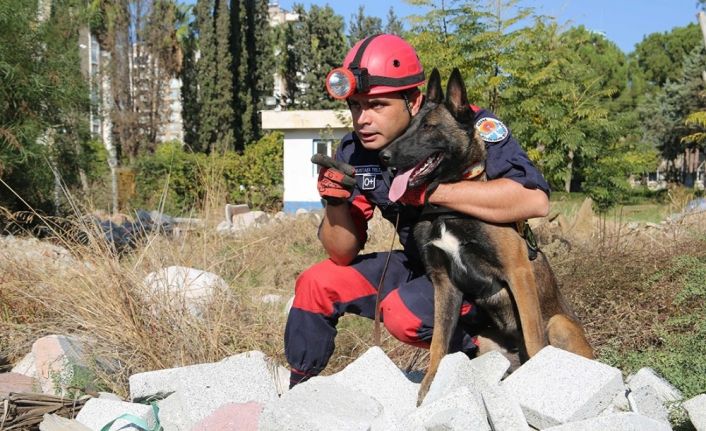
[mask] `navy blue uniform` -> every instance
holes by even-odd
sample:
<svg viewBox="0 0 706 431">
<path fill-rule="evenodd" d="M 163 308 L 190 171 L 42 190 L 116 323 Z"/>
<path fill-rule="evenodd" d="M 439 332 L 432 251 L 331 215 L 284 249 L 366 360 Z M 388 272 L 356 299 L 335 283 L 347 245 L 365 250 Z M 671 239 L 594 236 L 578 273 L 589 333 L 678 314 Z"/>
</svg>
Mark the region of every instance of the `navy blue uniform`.
<svg viewBox="0 0 706 431">
<path fill-rule="evenodd" d="M 381 315 L 384 325 L 391 334 L 403 342 L 422 347 L 428 347 L 431 340 L 433 325 L 433 289 L 420 261 L 412 229 L 421 211 L 418 207 L 400 205 L 388 199 L 391 175 L 380 163 L 377 150 L 367 150 L 360 143 L 354 133 L 344 136 L 334 158 L 355 166 L 357 185 L 349 200 L 351 213 L 363 244 L 367 238 L 367 223 L 377 206 L 383 217 L 394 224 L 399 213 L 398 235 L 404 250 L 392 251 L 381 294 Z M 338 266 L 329 259 L 319 262 L 302 273 L 297 280 L 293 305 L 289 315 L 285 331 L 285 354 L 293 370 L 293 381 L 321 373 L 333 352 L 337 320 L 345 313 L 352 313 L 374 319 L 377 288 L 388 252 L 359 255 L 349 266 Z M 485 169 L 488 179 L 509 178 L 531 189 L 539 188 L 549 194 L 549 186 L 510 133 L 490 112 L 472 106 L 475 113 L 475 124 L 493 129 L 480 134 L 486 140 L 487 156 Z M 452 343 L 452 350 L 470 350 L 474 348 L 470 336 L 459 329 Z M 471 303 L 464 302 L 461 320 L 470 323 L 477 314 Z"/>
</svg>

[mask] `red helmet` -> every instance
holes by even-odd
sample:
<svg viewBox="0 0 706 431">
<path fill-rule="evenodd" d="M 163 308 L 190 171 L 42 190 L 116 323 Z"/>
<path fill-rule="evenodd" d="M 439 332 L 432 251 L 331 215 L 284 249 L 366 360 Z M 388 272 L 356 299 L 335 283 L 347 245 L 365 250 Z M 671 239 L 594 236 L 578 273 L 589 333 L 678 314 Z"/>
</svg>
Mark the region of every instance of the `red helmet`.
<svg viewBox="0 0 706 431">
<path fill-rule="evenodd" d="M 381 34 L 371 36 L 360 41 L 349 51 L 343 62 L 343 67 L 332 70 L 326 78 L 326 84 L 329 94 L 336 99 L 345 99 L 354 94 L 362 93 L 372 95 L 399 91 L 420 86 L 425 83 L 425 74 L 416 52 L 413 47 L 400 37 L 388 34 Z"/>
</svg>

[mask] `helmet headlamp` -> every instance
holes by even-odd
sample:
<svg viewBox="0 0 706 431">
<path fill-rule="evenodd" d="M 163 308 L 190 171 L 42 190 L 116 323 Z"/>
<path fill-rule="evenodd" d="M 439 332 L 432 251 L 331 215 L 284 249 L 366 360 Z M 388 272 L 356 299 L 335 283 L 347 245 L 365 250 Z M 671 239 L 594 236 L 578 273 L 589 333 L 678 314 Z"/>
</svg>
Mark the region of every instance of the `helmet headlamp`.
<svg viewBox="0 0 706 431">
<path fill-rule="evenodd" d="M 356 68 L 352 69 L 340 67 L 332 70 L 328 75 L 326 79 L 326 87 L 329 94 L 336 99 L 346 99 L 352 95 L 358 93 L 364 93 L 368 92 L 370 88 L 368 71 L 364 68 Z"/>
</svg>

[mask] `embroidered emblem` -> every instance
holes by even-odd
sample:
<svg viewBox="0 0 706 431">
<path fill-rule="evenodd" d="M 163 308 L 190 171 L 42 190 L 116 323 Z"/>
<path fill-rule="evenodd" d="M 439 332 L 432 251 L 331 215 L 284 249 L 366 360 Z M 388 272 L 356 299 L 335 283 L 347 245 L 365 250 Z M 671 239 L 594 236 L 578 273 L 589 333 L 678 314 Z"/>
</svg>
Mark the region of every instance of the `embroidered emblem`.
<svg viewBox="0 0 706 431">
<path fill-rule="evenodd" d="M 362 189 L 365 190 L 374 190 L 376 185 L 376 176 L 374 175 L 369 174 L 365 174 L 363 175 L 362 176 Z"/>
<path fill-rule="evenodd" d="M 487 142 L 499 142 L 506 138 L 509 132 L 507 127 L 499 120 L 487 117 L 481 119 L 476 122 L 475 127 L 482 139 Z"/>
</svg>

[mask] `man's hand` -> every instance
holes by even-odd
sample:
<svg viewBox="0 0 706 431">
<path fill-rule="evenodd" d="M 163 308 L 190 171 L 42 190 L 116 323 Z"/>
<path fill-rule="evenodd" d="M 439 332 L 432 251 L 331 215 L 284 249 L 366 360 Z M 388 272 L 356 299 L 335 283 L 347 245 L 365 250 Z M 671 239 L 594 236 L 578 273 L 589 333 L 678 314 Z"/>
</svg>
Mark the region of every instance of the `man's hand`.
<svg viewBox="0 0 706 431">
<path fill-rule="evenodd" d="M 439 183 L 433 182 L 429 184 L 425 184 L 412 188 L 407 189 L 403 195 L 399 198 L 398 202 L 404 205 L 417 206 L 423 206 L 427 204 L 430 196 L 432 195 L 438 186 Z"/>
<path fill-rule="evenodd" d="M 323 154 L 317 153 L 312 156 L 311 162 L 318 165 L 322 168 L 319 174 L 317 186 L 320 196 L 330 205 L 339 205 L 348 200 L 356 184 L 354 167 L 343 162 L 335 160 Z"/>
</svg>

